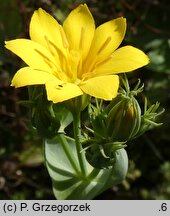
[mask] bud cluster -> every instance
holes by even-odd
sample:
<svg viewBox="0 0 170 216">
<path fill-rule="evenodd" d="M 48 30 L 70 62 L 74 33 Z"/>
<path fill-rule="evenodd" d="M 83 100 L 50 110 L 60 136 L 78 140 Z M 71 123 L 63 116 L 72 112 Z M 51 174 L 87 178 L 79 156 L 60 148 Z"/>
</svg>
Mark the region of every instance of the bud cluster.
<svg viewBox="0 0 170 216">
<path fill-rule="evenodd" d="M 95 107 L 92 103 L 89 107 L 89 112 L 92 128 L 92 129 L 86 128 L 93 134 L 92 138 L 86 140 L 84 145 L 86 153 L 86 157 L 89 163 L 93 166 L 97 168 L 109 168 L 114 163 L 119 149 L 126 147 L 127 142 L 141 135 L 146 131 L 156 126 L 161 125 L 155 122 L 157 118 L 164 110 L 158 113 L 157 112 L 158 106 L 159 108 L 159 103 L 154 104 L 149 108 L 147 110 L 147 100 L 145 100 L 144 113 L 142 114 L 141 108 L 136 98 L 139 93 L 143 91 L 143 84 L 140 88 L 140 79 L 134 89 L 130 90 L 129 84 L 127 79 L 125 76 L 122 80 L 122 87 L 120 88 L 118 96 L 111 101 L 110 104 L 105 107 L 102 106 L 102 102 L 99 104 L 98 100 Z"/>
</svg>

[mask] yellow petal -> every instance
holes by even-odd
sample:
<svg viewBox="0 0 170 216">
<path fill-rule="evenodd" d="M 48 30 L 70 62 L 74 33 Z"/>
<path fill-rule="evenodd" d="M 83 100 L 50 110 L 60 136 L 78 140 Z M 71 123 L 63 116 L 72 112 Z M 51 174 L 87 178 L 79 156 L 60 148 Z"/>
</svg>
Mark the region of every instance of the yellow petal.
<svg viewBox="0 0 170 216">
<path fill-rule="evenodd" d="M 96 69 L 96 73 L 101 75 L 110 74 L 116 74 L 120 73 L 129 72 L 146 65 L 149 63 L 149 59 L 147 55 L 145 53 L 138 49 L 134 47 L 130 46 L 125 46 L 123 47 L 118 49 L 112 54 L 111 59 L 104 63 L 99 63 Z"/>
<path fill-rule="evenodd" d="M 126 30 L 126 19 L 122 17 L 107 22 L 101 25 L 96 29 L 94 37 L 91 48 L 90 49 L 88 60 L 94 61 L 92 60 L 96 57 L 97 62 L 98 61 L 107 58 L 114 50 L 118 48 L 122 41 L 124 37 Z"/>
<path fill-rule="evenodd" d="M 17 87 L 21 87 L 29 85 L 35 85 L 44 84 L 50 79 L 56 79 L 53 75 L 47 72 L 36 70 L 29 67 L 24 67 L 17 71 L 17 72 L 14 76 L 11 83 L 11 86 L 15 86 L 17 89 Z"/>
<path fill-rule="evenodd" d="M 30 26 L 30 34 L 31 40 L 35 41 L 46 47 L 47 49 L 51 49 L 51 52 L 54 52 L 54 47 L 51 46 L 51 41 L 57 47 L 61 50 L 63 51 L 64 47 L 63 48 L 62 31 L 62 26 L 58 24 L 57 20 L 56 20 L 49 14 L 45 11 L 43 9 L 39 8 L 39 9 L 35 11 L 31 19 Z"/>
<path fill-rule="evenodd" d="M 26 39 L 15 39 L 17 40 L 6 41 L 6 43 L 5 47 L 17 55 L 25 61 L 25 63 L 29 65 L 30 67 L 35 68 L 41 70 L 48 71 L 52 71 L 52 68 L 55 67 L 54 63 L 54 60 L 50 53 L 48 52 L 49 51 L 37 43 L 33 41 Z"/>
<path fill-rule="evenodd" d="M 63 26 L 65 32 L 70 45 L 70 49 L 72 49 L 78 51 L 82 51 L 83 53 L 83 58 L 86 56 L 89 50 L 94 34 L 95 28 L 95 24 L 92 16 L 86 4 L 81 4 L 69 14 L 64 23 Z"/>
<path fill-rule="evenodd" d="M 47 95 L 48 100 L 53 101 L 55 103 L 61 102 L 78 96 L 83 94 L 83 93 L 80 88 L 76 85 L 72 83 L 65 83 L 62 81 L 55 79 L 51 80 L 50 80 L 46 83 L 46 87 Z"/>
<path fill-rule="evenodd" d="M 80 84 L 80 87 L 85 93 L 95 97 L 100 98 L 106 100 L 111 100 L 118 95 L 117 94 L 117 93 L 119 85 L 119 77 L 116 75 L 107 75 L 109 76 L 105 76 L 95 77 L 85 81 Z"/>
</svg>

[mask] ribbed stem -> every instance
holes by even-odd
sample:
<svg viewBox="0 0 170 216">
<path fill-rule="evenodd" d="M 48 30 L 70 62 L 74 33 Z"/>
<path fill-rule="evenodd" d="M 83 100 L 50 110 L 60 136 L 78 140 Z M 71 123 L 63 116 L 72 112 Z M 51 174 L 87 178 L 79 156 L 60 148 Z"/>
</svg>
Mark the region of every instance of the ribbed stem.
<svg viewBox="0 0 170 216">
<path fill-rule="evenodd" d="M 85 177 L 87 174 L 86 164 L 85 153 L 86 152 L 82 151 L 82 146 L 80 140 L 81 133 L 80 118 L 80 112 L 77 112 L 73 114 L 73 123 L 74 133 L 74 137 L 76 145 L 77 154 L 79 162 L 79 163 L 83 177 Z"/>
</svg>

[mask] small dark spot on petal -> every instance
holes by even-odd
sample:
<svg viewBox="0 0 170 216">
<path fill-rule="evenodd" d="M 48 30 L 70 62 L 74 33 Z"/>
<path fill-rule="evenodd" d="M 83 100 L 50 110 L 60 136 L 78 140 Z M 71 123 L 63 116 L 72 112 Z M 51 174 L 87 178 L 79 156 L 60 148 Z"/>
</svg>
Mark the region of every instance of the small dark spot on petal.
<svg viewBox="0 0 170 216">
<path fill-rule="evenodd" d="M 64 86 L 62 85 L 58 85 L 58 87 L 62 88 Z"/>
</svg>

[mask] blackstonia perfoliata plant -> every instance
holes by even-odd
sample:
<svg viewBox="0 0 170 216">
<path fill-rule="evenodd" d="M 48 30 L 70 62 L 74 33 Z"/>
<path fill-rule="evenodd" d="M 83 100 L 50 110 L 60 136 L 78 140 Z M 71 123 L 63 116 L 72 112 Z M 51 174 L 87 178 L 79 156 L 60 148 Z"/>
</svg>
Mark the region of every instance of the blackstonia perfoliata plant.
<svg viewBox="0 0 170 216">
<path fill-rule="evenodd" d="M 28 66 L 22 68 L 17 71 L 12 80 L 11 86 L 18 87 L 28 86 L 30 108 L 32 113 L 31 118 L 33 125 L 44 140 L 44 156 L 47 168 L 53 184 L 53 190 L 54 194 L 57 199 L 92 199 L 108 188 L 123 181 L 126 176 L 128 165 L 128 160 L 125 148 L 129 141 L 136 138 L 147 130 L 158 125 L 155 121 L 158 115 L 157 111 L 159 104 L 157 103 L 148 109 L 146 102 L 143 114 L 135 96 L 144 89 L 138 85 L 131 91 L 126 77 L 121 78 L 121 82 L 119 84 L 119 74 L 130 72 L 148 64 L 150 60 L 145 53 L 135 47 L 128 45 L 119 48 L 125 35 L 126 29 L 126 19 L 122 17 L 114 19 L 96 27 L 93 17 L 86 4 L 82 4 L 72 10 L 61 26 L 55 19 L 41 8 L 35 11 L 31 19 L 29 32 L 30 34 L 30 39 L 17 39 L 5 42 L 5 47 L 20 57 Z M 81 120 L 82 112 L 86 114 L 86 118 L 82 124 Z"/>
</svg>

